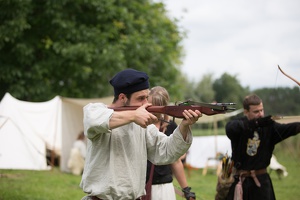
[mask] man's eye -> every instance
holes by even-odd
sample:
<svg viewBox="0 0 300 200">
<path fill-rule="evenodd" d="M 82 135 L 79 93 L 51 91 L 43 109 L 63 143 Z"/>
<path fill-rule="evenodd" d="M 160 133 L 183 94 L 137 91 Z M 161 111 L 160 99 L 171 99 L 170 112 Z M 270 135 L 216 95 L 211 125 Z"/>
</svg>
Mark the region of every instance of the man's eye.
<svg viewBox="0 0 300 200">
<path fill-rule="evenodd" d="M 143 101 L 148 98 L 146 97 L 141 97 L 137 98 L 141 101 Z"/>
</svg>

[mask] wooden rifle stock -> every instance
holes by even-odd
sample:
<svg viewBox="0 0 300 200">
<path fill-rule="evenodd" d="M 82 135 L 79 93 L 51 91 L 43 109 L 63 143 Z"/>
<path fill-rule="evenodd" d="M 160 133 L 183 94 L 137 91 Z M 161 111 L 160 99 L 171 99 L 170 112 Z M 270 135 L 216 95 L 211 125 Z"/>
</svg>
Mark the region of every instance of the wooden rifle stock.
<svg viewBox="0 0 300 200">
<path fill-rule="evenodd" d="M 221 109 L 217 109 L 209 107 L 196 105 L 179 105 L 181 106 L 176 105 L 172 106 L 150 106 L 146 108 L 147 111 L 151 113 L 157 113 L 166 114 L 173 117 L 180 118 L 184 118 L 183 114 L 182 114 L 184 110 L 190 110 L 188 109 L 195 111 L 195 110 L 199 110 L 202 114 L 209 115 L 221 114 L 226 113 L 227 109 L 226 111 L 225 107 L 221 107 Z M 116 111 L 134 110 L 138 108 L 137 106 L 123 106 L 125 107 L 120 107 L 110 108 Z"/>
</svg>

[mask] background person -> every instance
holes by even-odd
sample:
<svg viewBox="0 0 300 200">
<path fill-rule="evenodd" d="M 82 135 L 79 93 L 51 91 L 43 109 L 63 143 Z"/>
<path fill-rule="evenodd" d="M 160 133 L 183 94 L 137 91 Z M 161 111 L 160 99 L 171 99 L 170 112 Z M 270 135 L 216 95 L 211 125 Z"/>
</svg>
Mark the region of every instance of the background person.
<svg viewBox="0 0 300 200">
<path fill-rule="evenodd" d="M 180 157 L 177 161 L 169 165 L 155 165 L 154 170 L 152 176 L 151 199 L 154 200 L 161 200 L 165 199 L 172 200 L 176 200 L 176 195 L 174 190 L 173 179 L 173 175 L 175 176 L 178 182 L 182 189 L 187 200 L 195 199 L 195 193 L 191 192 L 188 186 L 184 170 L 183 164 Z M 149 95 L 149 103 L 155 106 L 165 106 L 169 104 L 170 97 L 166 89 L 160 86 L 156 86 L 151 89 Z M 155 124 L 158 129 L 163 132 L 168 136 L 172 134 L 175 129 L 176 129 L 177 125 L 174 121 L 170 120 L 168 115 L 164 114 L 157 113 L 153 114 L 159 119 Z M 147 183 L 150 177 L 152 164 L 149 160 L 147 163 Z"/>
<path fill-rule="evenodd" d="M 272 120 L 271 116 L 264 117 L 264 109 L 262 100 L 257 95 L 253 94 L 245 97 L 243 102 L 244 112 L 244 117 L 230 121 L 226 126 L 226 134 L 231 141 L 232 153 L 232 159 L 234 162 L 234 166 L 237 170 L 234 177 L 235 179 L 234 183 L 231 185 L 227 199 L 232 200 L 236 195 L 235 199 L 254 200 L 274 200 L 275 196 L 271 180 L 269 175 L 266 170 L 269 165 L 275 145 L 287 138 L 300 132 L 300 122 L 297 122 L 285 124 L 280 124 Z"/>
<path fill-rule="evenodd" d="M 183 115 L 185 118 L 175 130 L 173 134 L 169 137 L 159 131 L 153 123 L 157 122 L 157 117 L 145 109 L 152 104 L 148 104 L 149 87 L 148 74 L 132 69 L 126 69 L 116 74 L 110 81 L 114 89 L 114 99 L 112 103 L 109 107 L 101 103 L 90 103 L 84 107 L 84 132 L 87 137 L 87 153 L 85 166 L 80 186 L 87 195 L 82 200 L 95 199 L 119 199 L 117 200 L 140 199 L 145 193 L 146 171 L 147 159 L 156 164 L 167 164 L 175 161 L 188 150 L 192 141 L 192 135 L 190 129 L 190 125 L 194 124 L 201 115 L 200 111 L 184 110 Z M 117 111 L 111 109 L 124 106 L 141 106 L 135 110 Z"/>
<path fill-rule="evenodd" d="M 86 154 L 86 148 L 85 137 L 84 132 L 81 132 L 78 136 L 76 141 L 73 144 L 72 148 L 70 152 L 70 157 L 67 165 L 69 169 L 70 169 L 72 174 L 77 175 L 81 175 L 83 171 L 84 166 L 84 162 Z"/>
</svg>

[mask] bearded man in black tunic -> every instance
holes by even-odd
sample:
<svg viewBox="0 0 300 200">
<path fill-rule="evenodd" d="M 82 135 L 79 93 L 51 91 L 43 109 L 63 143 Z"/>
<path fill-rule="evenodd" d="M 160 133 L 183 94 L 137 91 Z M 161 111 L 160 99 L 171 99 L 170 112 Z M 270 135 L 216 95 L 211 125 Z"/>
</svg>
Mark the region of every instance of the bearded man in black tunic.
<svg viewBox="0 0 300 200">
<path fill-rule="evenodd" d="M 232 120 L 226 124 L 226 135 L 231 140 L 232 154 L 232 159 L 234 162 L 234 166 L 236 170 L 234 177 L 234 181 L 230 188 L 227 196 L 227 200 L 239 199 L 248 200 L 276 200 L 275 195 L 270 177 L 266 170 L 269 165 L 272 154 L 276 144 L 291 136 L 298 134 L 300 131 L 300 122 L 289 123 L 285 124 L 280 124 L 272 120 L 271 116 L 264 116 L 264 109 L 262 100 L 257 95 L 253 94 L 252 95 L 246 96 L 243 102 L 244 112 L 244 117 Z"/>
</svg>

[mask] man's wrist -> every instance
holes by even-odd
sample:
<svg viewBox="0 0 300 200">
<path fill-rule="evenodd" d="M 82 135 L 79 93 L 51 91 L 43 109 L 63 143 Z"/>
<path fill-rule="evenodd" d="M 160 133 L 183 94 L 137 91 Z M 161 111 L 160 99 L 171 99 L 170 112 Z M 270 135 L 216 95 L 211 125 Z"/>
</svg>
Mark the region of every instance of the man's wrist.
<svg viewBox="0 0 300 200">
<path fill-rule="evenodd" d="M 185 197 L 187 200 L 196 199 L 196 196 L 194 192 L 191 192 L 191 187 L 188 186 L 184 188 L 183 187 L 182 192 L 183 192 Z"/>
</svg>

